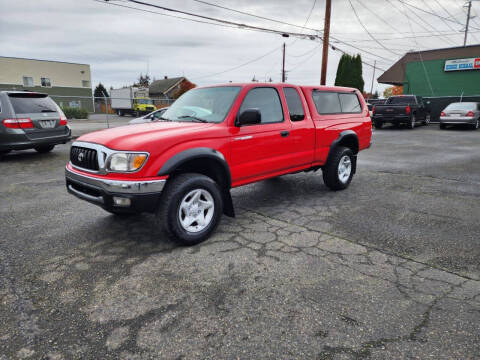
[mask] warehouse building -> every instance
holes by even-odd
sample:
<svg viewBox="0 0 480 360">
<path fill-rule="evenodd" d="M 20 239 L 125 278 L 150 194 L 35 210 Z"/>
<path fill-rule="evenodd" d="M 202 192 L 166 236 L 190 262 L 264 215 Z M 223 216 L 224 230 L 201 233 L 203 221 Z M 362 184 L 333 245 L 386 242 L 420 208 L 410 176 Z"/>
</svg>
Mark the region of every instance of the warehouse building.
<svg viewBox="0 0 480 360">
<path fill-rule="evenodd" d="M 90 65 L 57 61 L 52 61 L 0 56 L 0 90 L 26 90 L 42 92 L 50 95 L 61 107 L 82 107 L 89 111 L 93 111 Z"/>
</svg>

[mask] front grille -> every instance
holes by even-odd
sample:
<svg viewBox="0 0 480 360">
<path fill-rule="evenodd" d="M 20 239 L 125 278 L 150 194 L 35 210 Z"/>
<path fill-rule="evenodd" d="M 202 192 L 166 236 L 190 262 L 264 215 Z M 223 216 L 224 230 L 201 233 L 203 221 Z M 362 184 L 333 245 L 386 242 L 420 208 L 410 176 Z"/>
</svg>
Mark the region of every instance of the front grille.
<svg viewBox="0 0 480 360">
<path fill-rule="evenodd" d="M 97 155 L 97 150 L 87 148 L 72 146 L 70 154 L 70 160 L 73 165 L 86 169 L 95 171 L 99 170 L 98 160 Z"/>
</svg>

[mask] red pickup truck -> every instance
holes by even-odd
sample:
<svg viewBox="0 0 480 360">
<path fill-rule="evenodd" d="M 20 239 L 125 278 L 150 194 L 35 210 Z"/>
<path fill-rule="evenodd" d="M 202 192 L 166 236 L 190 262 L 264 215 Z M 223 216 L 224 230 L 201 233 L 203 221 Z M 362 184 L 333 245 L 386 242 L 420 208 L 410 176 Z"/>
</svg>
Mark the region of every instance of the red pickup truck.
<svg viewBox="0 0 480 360">
<path fill-rule="evenodd" d="M 66 186 L 71 194 L 97 205 L 114 214 L 127 214 L 143 212 L 154 212 L 160 224 L 170 235 L 184 244 L 193 245 L 205 240 L 214 231 L 222 215 L 234 217 L 234 209 L 230 193 L 231 188 L 290 173 L 322 169 L 324 182 L 329 189 L 340 190 L 348 187 L 356 170 L 358 152 L 370 146 L 372 125 L 367 106 L 360 92 L 352 88 L 248 83 L 196 88 L 184 94 L 164 113 L 159 122 L 134 125 L 99 131 L 84 135 L 72 144 L 69 162 L 66 167 Z"/>
</svg>

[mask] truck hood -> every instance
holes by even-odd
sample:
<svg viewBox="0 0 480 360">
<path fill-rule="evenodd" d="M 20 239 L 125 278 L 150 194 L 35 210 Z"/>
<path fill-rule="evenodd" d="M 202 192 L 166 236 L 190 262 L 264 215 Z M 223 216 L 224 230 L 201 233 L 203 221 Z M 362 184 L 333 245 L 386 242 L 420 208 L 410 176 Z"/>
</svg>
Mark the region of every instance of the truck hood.
<svg viewBox="0 0 480 360">
<path fill-rule="evenodd" d="M 130 125 L 97 131 L 80 136 L 76 141 L 81 141 L 94 143 L 102 145 L 114 150 L 145 151 L 149 151 L 153 145 L 157 150 L 160 143 L 168 146 L 169 140 L 178 139 L 182 138 L 187 134 L 191 137 L 195 138 L 195 133 L 201 132 L 216 124 L 185 122 L 156 122 L 150 123 Z"/>
</svg>

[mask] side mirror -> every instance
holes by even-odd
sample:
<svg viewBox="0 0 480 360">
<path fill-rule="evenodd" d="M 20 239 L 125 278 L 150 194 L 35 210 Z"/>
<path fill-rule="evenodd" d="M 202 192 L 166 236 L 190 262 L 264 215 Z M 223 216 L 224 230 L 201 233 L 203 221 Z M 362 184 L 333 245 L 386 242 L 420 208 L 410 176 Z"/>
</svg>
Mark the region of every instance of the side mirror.
<svg viewBox="0 0 480 360">
<path fill-rule="evenodd" d="M 241 126 L 259 124 L 261 123 L 261 113 L 259 109 L 253 108 L 251 109 L 247 109 L 242 112 L 238 117 L 236 121 L 236 126 Z"/>
</svg>

